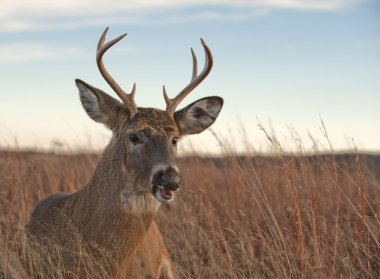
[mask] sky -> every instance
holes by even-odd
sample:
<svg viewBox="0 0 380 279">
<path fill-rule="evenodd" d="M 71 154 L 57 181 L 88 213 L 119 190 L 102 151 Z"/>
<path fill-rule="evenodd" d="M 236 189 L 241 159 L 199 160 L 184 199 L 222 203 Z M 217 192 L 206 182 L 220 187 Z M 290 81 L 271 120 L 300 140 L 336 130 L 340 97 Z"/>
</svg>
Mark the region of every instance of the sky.
<svg viewBox="0 0 380 279">
<path fill-rule="evenodd" d="M 136 101 L 139 106 L 165 108 L 162 85 L 166 86 L 169 96 L 174 96 L 188 84 L 192 69 L 190 47 L 194 48 L 199 60 L 199 68 L 203 67 L 204 55 L 199 38 L 204 39 L 212 51 L 215 60 L 213 69 L 207 79 L 190 94 L 181 105 L 183 106 L 203 97 L 217 95 L 224 99 L 224 108 L 211 130 L 182 141 L 182 150 L 217 153 L 228 147 L 239 152 L 248 149 L 258 151 L 270 150 L 270 145 L 259 124 L 276 137 L 286 150 L 295 150 L 300 143 L 306 151 L 329 150 L 329 140 L 336 151 L 352 150 L 355 146 L 362 151 L 380 151 L 380 1 L 374 0 L 191 0 L 121 1 L 83 0 L 1 0 L 0 8 L 0 147 L 90 149 L 101 149 L 108 141 L 110 133 L 106 128 L 90 119 L 81 106 L 74 80 L 79 78 L 115 97 L 114 93 L 102 78 L 96 66 L 95 55 L 97 42 L 105 27 L 109 26 L 108 40 L 127 32 L 127 36 L 104 55 L 104 62 L 109 72 L 127 92 L 137 82 Z M 326 139 L 323 124 L 328 135 Z"/>
</svg>

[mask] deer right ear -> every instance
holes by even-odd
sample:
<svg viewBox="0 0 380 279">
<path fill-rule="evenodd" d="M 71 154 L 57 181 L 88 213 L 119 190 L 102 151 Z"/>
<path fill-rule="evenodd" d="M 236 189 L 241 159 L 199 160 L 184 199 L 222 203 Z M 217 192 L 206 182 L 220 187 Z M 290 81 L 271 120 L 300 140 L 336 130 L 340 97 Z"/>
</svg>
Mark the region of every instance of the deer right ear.
<svg viewBox="0 0 380 279">
<path fill-rule="evenodd" d="M 122 109 L 122 105 L 121 103 L 104 92 L 76 78 L 75 82 L 79 90 L 80 98 L 83 107 L 91 119 L 95 121 L 103 124 L 112 130 L 116 124 L 117 115 L 119 114 Z"/>
<path fill-rule="evenodd" d="M 194 102 L 183 109 L 175 112 L 174 117 L 178 127 L 182 136 L 186 135 L 197 134 L 203 131 L 207 128 L 214 123 L 223 105 L 223 99 L 219 97 L 214 96 L 200 99 Z"/>
</svg>

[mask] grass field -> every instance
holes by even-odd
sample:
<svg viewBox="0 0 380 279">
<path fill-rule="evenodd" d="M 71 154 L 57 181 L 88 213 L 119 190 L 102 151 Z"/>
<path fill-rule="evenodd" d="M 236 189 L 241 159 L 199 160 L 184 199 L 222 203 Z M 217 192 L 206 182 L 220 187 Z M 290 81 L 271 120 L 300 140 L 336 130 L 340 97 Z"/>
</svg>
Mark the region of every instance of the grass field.
<svg viewBox="0 0 380 279">
<path fill-rule="evenodd" d="M 278 148 L 274 156 L 255 155 L 237 156 L 228 153 L 218 158 L 203 157 L 196 154 L 179 159 L 179 166 L 183 177 L 184 185 L 174 202 L 160 209 L 157 220 L 167 246 L 180 274 L 180 278 L 380 278 L 380 155 L 351 154 L 327 155 L 319 154 L 307 156 L 299 152 L 288 156 Z M 89 179 L 99 159 L 99 155 L 89 154 L 64 154 L 5 150 L 0 152 L 0 269 L 10 278 L 25 278 L 30 259 L 26 251 L 23 230 L 31 212 L 39 199 L 56 192 L 74 192 L 81 188 Z"/>
</svg>

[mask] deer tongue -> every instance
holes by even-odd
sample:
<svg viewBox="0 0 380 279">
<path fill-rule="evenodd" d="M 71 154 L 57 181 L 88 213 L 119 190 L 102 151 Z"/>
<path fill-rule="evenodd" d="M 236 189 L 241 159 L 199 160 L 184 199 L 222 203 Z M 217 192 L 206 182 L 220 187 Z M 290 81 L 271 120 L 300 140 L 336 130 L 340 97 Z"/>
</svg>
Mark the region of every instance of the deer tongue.
<svg viewBox="0 0 380 279">
<path fill-rule="evenodd" d="M 166 199 L 171 199 L 173 195 L 172 191 L 168 189 L 162 188 L 159 189 L 162 196 L 163 197 Z"/>
</svg>

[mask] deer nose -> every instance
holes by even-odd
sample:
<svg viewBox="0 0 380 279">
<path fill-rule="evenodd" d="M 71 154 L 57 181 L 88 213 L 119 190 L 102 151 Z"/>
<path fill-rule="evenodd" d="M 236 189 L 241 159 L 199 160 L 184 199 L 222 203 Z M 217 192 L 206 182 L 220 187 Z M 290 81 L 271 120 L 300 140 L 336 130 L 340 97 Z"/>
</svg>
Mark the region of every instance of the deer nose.
<svg viewBox="0 0 380 279">
<path fill-rule="evenodd" d="M 170 167 L 169 167 L 164 170 L 161 170 L 157 172 L 153 179 L 153 184 L 160 186 L 172 191 L 176 191 L 180 186 L 181 179 L 178 172 L 174 168 Z"/>
</svg>

